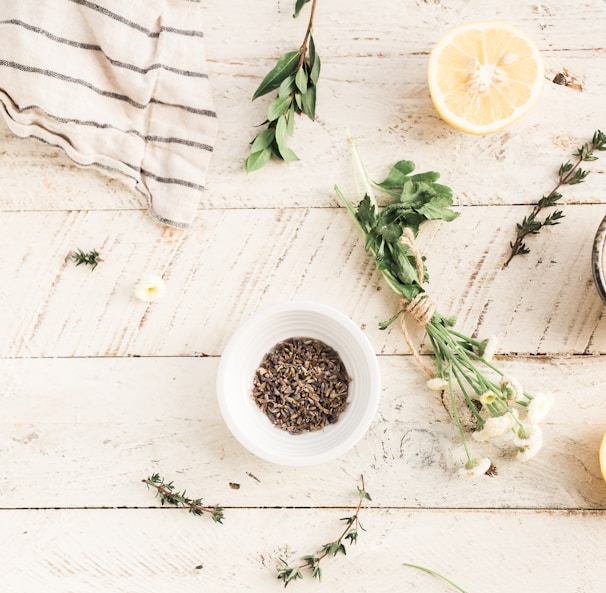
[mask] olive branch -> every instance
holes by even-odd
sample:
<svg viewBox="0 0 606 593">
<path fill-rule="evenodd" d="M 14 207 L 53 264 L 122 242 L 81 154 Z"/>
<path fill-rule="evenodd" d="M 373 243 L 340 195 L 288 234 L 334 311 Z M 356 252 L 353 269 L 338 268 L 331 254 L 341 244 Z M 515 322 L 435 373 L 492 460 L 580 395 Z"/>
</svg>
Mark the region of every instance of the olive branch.
<svg viewBox="0 0 606 593">
<path fill-rule="evenodd" d="M 308 24 L 303 41 L 299 49 L 285 53 L 279 58 L 275 67 L 267 74 L 253 94 L 252 101 L 277 89 L 277 97 L 269 104 L 266 119 L 261 125 L 267 125 L 266 129 L 259 133 L 251 142 L 250 153 L 245 164 L 246 171 L 250 173 L 263 167 L 273 156 L 286 162 L 296 161 L 299 157 L 287 145 L 287 138 L 294 133 L 295 115 L 302 113 L 315 120 L 316 88 L 320 73 L 321 62 L 316 50 L 312 32 L 317 0 L 296 0 L 295 11 L 292 17 L 296 18 L 305 4 L 312 2 Z"/>
</svg>

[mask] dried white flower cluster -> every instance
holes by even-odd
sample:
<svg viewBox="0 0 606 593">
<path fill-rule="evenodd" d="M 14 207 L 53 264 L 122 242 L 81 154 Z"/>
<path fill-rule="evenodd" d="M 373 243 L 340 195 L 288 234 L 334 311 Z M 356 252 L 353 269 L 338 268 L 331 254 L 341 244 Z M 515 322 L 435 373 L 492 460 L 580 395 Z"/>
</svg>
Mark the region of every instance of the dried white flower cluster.
<svg viewBox="0 0 606 593">
<path fill-rule="evenodd" d="M 485 442 L 508 438 L 512 440 L 517 460 L 526 461 L 534 457 L 544 444 L 540 423 L 544 421 L 554 402 L 553 394 L 539 393 L 532 395 L 525 392 L 517 379 L 503 374 L 498 385 L 481 393 L 476 399 L 482 404 L 481 410 L 476 417 L 478 421 L 478 429 L 472 433 L 472 438 L 477 442 Z M 474 457 L 469 454 L 467 461 L 459 473 L 464 476 L 478 476 L 486 473 L 492 464 L 490 459 Z M 440 377 L 435 377 L 428 380 L 427 384 L 430 389 L 440 391 L 450 389 L 449 381 Z M 468 444 L 464 441 L 465 449 L 469 452 Z"/>
</svg>

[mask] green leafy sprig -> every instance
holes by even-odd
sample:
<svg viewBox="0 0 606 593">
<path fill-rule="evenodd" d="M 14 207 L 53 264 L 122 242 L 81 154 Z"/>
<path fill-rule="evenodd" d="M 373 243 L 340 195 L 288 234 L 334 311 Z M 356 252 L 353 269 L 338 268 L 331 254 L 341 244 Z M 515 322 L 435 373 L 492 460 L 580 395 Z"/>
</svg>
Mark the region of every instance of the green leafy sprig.
<svg viewBox="0 0 606 593">
<path fill-rule="evenodd" d="M 354 169 L 362 183 L 364 195 L 357 207 L 335 186 L 337 194 L 364 235 L 366 251 L 374 256 L 377 268 L 391 289 L 401 297 L 400 306 L 392 317 L 378 326 L 384 330 L 400 317 L 404 338 L 416 361 L 428 377 L 427 388 L 447 394 L 452 416 L 462 442 L 466 460 L 459 472 L 464 476 L 495 475 L 496 469 L 489 458 L 475 457 L 463 426 L 459 406 L 464 403 L 475 431 L 471 435 L 475 441 L 482 442 L 502 437 L 511 431 L 514 435 L 513 444 L 517 459 L 524 462 L 537 454 L 543 443 L 539 424 L 548 412 L 553 398 L 548 394 L 532 395 L 524 390 L 516 379 L 502 372 L 492 361 L 496 348 L 496 338 L 474 339 L 454 330 L 456 317 L 442 315 L 424 288 L 428 273 L 415 242 L 419 227 L 429 219 L 451 221 L 459 214 L 451 210 L 452 193 L 449 188 L 437 183 L 440 174 L 433 172 L 413 174 L 414 164 L 410 161 L 399 161 L 393 166 L 385 180 L 380 183 L 371 182 L 350 137 Z M 405 321 L 407 317 L 413 318 L 426 333 L 436 362 L 433 368 L 426 366 L 410 340 Z M 388 195 L 387 202 L 380 206 L 374 193 L 375 188 Z"/>
<path fill-rule="evenodd" d="M 201 499 L 192 499 L 186 496 L 186 491 L 180 492 L 176 491 L 172 481 L 167 484 L 161 476 L 157 473 L 155 473 L 146 479 L 142 480 L 148 487 L 156 489 L 156 497 L 159 498 L 162 505 L 170 505 L 178 507 L 188 508 L 189 512 L 198 516 L 205 514 L 210 514 L 213 522 L 222 524 L 224 517 L 223 508 L 217 505 L 210 507 L 204 506 Z"/>
<path fill-rule="evenodd" d="M 277 89 L 278 95 L 268 106 L 267 117 L 262 125 L 268 126 L 251 141 L 250 153 L 245 164 L 246 171 L 250 173 L 263 167 L 272 156 L 287 162 L 298 160 L 297 155 L 287 145 L 288 136 L 293 136 L 296 115 L 303 113 L 313 120 L 315 119 L 316 97 L 316 88 L 320 74 L 321 61 L 316 51 L 312 33 L 317 0 L 297 0 L 293 17 L 297 17 L 305 4 L 312 2 L 307 29 L 302 43 L 298 50 L 290 51 L 282 55 L 273 69 L 266 75 L 253 95 L 254 100 Z"/>
<path fill-rule="evenodd" d="M 558 224 L 564 216 L 563 212 L 557 209 L 550 213 L 542 221 L 537 218 L 539 214 L 543 209 L 557 206 L 562 197 L 559 191 L 563 185 L 575 185 L 583 182 L 590 172 L 580 167 L 581 163 L 598 160 L 593 151 L 606 151 L 606 134 L 597 129 L 589 143 L 584 143 L 574 154 L 576 158 L 575 162 L 568 161 L 560 166 L 558 173 L 558 179 L 554 188 L 537 202 L 530 214 L 523 219 L 521 223 L 516 223 L 516 239 L 510 243 L 510 254 L 504 265 L 505 268 L 516 255 L 528 254 L 530 250 L 524 241 L 530 235 L 538 234 L 541 228 Z"/>
<path fill-rule="evenodd" d="M 322 576 L 322 571 L 320 563 L 324 558 L 337 556 L 339 554 L 346 555 L 347 551 L 345 544 L 346 541 L 351 545 L 357 542 L 359 530 L 365 530 L 359 520 L 359 516 L 364 500 L 368 501 L 372 500 L 370 494 L 365 490 L 364 479 L 362 475 L 361 480 L 361 486 L 357 486 L 358 494 L 358 503 L 354 515 L 340 519 L 345 522 L 345 527 L 337 539 L 333 541 L 323 545 L 319 552 L 301 557 L 302 564 L 294 566 L 289 565 L 285 560 L 279 559 L 283 566 L 277 567 L 277 578 L 283 581 L 285 587 L 292 581 L 303 578 L 303 570 L 309 570 L 312 577 L 321 580 Z"/>
<path fill-rule="evenodd" d="M 82 264 L 91 266 L 91 271 L 95 269 L 99 262 L 103 261 L 100 257 L 99 251 L 93 250 L 85 253 L 82 249 L 78 249 L 70 254 L 71 260 L 75 262 L 76 266 L 78 266 Z"/>
</svg>

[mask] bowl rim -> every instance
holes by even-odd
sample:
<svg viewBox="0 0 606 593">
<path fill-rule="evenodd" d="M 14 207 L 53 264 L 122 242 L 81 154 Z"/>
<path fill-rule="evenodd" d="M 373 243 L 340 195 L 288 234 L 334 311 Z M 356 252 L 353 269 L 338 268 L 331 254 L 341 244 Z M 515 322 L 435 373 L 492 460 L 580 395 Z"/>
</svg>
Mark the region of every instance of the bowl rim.
<svg viewBox="0 0 606 593">
<path fill-rule="evenodd" d="M 262 459 L 277 464 L 291 467 L 317 465 L 337 458 L 353 447 L 365 434 L 376 415 L 380 397 L 381 377 L 377 357 L 369 339 L 355 322 L 339 310 L 329 305 L 309 300 L 292 300 L 277 303 L 260 308 L 243 322 L 229 338 L 221 356 L 217 372 L 216 391 L 221 414 L 228 428 L 237 441 L 249 451 Z M 280 451 L 264 447 L 251 438 L 232 417 L 231 411 L 227 401 L 228 396 L 226 386 L 233 362 L 232 355 L 241 344 L 243 337 L 248 335 L 251 329 L 277 316 L 298 311 L 314 314 L 332 320 L 344 329 L 347 334 L 352 337 L 356 347 L 366 364 L 369 380 L 367 400 L 359 422 L 347 433 L 346 437 L 323 451 L 312 454 L 293 457 L 284 454 Z M 306 433 L 292 436 L 304 444 L 306 435 L 316 435 L 330 429 L 335 423 L 316 433 Z M 259 408 L 258 414 L 265 416 Z M 277 426 L 271 429 L 280 430 Z"/>
<path fill-rule="evenodd" d="M 604 271 L 604 250 L 606 242 L 606 215 L 602 220 L 595 235 L 592 251 L 592 269 L 594 281 L 599 295 L 604 303 L 606 304 L 606 279 Z"/>
</svg>

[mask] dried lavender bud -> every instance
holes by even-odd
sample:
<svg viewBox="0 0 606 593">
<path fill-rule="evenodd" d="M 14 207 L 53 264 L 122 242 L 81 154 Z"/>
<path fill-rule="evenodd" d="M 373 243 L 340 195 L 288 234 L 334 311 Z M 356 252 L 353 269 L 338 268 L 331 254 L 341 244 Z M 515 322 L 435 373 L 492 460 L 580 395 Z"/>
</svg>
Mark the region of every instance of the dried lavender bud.
<svg viewBox="0 0 606 593">
<path fill-rule="evenodd" d="M 293 337 L 278 343 L 266 354 L 257 369 L 253 380 L 252 395 L 257 404 L 274 425 L 293 434 L 316 431 L 336 422 L 347 405 L 350 378 L 344 364 L 336 351 L 322 341 L 304 337 Z"/>
</svg>

